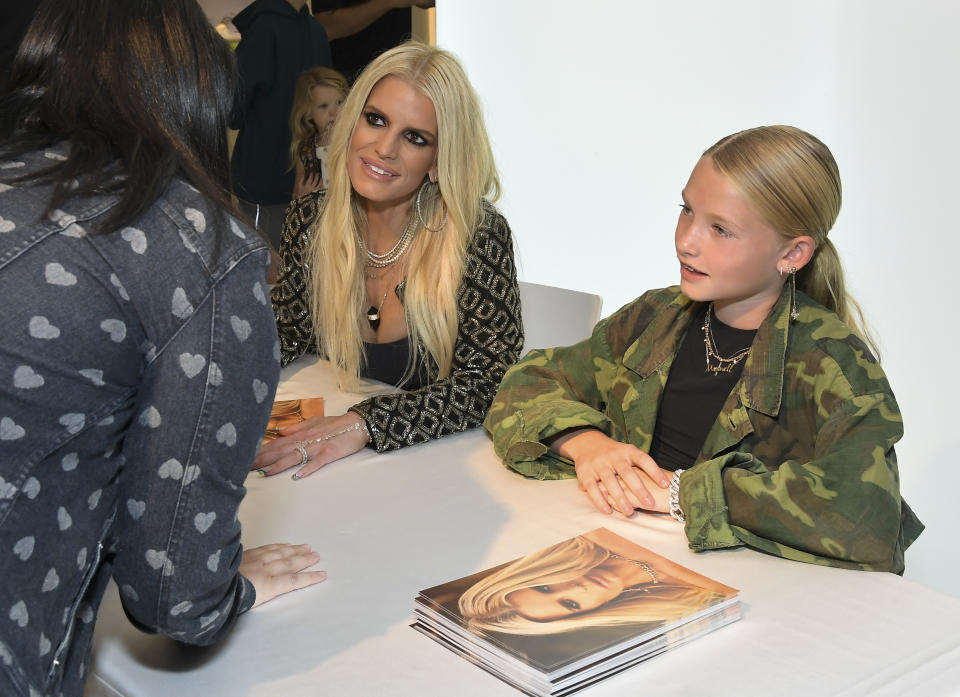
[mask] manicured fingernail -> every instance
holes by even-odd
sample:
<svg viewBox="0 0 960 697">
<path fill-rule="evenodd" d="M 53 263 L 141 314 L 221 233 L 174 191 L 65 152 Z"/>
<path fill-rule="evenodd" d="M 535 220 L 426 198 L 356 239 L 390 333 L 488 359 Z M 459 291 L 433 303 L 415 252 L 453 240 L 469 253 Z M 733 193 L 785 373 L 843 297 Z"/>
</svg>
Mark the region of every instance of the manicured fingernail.
<svg viewBox="0 0 960 697">
<path fill-rule="evenodd" d="M 660 484 L 661 488 L 667 488 L 669 485 L 669 480 L 665 479 L 661 479 Z"/>
<path fill-rule="evenodd" d="M 262 477 L 266 476 L 266 471 L 263 469 L 257 469 L 256 471 L 259 476 Z"/>
<path fill-rule="evenodd" d="M 292 475 L 292 479 L 296 481 L 301 479 L 301 472 L 299 471 Z"/>
</svg>

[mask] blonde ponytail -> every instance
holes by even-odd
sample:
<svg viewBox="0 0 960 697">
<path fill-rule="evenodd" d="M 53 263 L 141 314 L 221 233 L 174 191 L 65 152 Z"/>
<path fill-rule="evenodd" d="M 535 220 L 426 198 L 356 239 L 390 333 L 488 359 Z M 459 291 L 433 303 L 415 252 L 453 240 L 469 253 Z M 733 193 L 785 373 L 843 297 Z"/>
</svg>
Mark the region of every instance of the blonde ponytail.
<svg viewBox="0 0 960 697">
<path fill-rule="evenodd" d="M 766 222 L 786 237 L 809 236 L 814 240 L 815 250 L 811 261 L 797 273 L 797 286 L 814 300 L 833 312 L 876 352 L 876 346 L 867 330 L 859 304 L 846 291 L 843 268 L 836 249 L 828 237 L 841 208 L 842 190 L 838 167 L 828 147 L 814 136 L 794 127 L 778 125 L 749 129 L 725 137 L 705 151 L 719 171 L 728 177 Z"/>
</svg>

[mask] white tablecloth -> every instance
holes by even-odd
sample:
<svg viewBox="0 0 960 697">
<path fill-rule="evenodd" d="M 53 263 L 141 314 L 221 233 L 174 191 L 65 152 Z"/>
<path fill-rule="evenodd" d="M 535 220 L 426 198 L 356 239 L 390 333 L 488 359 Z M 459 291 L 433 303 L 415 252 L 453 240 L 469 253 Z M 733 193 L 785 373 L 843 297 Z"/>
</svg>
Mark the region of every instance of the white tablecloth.
<svg viewBox="0 0 960 697">
<path fill-rule="evenodd" d="M 307 542 L 321 553 L 330 578 L 320 585 L 279 598 L 244 615 L 225 642 L 207 650 L 181 646 L 166 638 L 141 634 L 126 622 L 114 587 L 106 596 L 98 620 L 88 696 L 161 697 L 313 697 L 317 695 L 510 696 L 520 693 L 411 629 L 413 598 L 420 589 L 463 576 L 602 525 L 702 573 L 742 590 L 743 620 L 616 676 L 582 693 L 594 697 L 648 693 L 660 697 L 698 695 L 935 696 L 960 694 L 960 601 L 894 575 L 840 570 L 791 562 L 743 549 L 696 554 L 688 550 L 680 527 L 668 517 L 641 515 L 629 520 L 595 512 L 574 481 L 546 482 L 527 480 L 506 470 L 498 461 L 484 432 L 476 430 L 381 456 L 368 449 L 330 465 L 300 482 L 284 476 L 247 478 L 248 494 L 240 510 L 244 542 L 248 547 L 274 541 Z M 323 362 L 305 360 L 285 369 L 278 398 L 324 396 L 327 414 L 340 413 L 364 396 L 337 393 Z M 366 396 L 382 388 L 372 384 L 363 388 Z"/>
</svg>

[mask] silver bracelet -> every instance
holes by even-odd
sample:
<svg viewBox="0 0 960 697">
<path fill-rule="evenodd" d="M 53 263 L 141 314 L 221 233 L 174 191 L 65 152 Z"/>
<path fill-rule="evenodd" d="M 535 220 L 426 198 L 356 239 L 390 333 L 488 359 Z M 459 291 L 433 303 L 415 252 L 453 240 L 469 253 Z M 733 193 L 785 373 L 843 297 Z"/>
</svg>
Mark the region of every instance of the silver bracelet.
<svg viewBox="0 0 960 697">
<path fill-rule="evenodd" d="M 678 469 L 674 473 L 669 486 L 669 513 L 674 519 L 681 523 L 685 523 L 685 516 L 680 506 L 679 497 L 679 488 L 680 476 L 686 470 Z"/>
<path fill-rule="evenodd" d="M 326 435 L 306 442 L 320 443 L 353 431 L 362 431 L 369 439 L 370 436 L 368 428 L 364 419 L 361 419 L 360 421 L 352 425 Z"/>
</svg>

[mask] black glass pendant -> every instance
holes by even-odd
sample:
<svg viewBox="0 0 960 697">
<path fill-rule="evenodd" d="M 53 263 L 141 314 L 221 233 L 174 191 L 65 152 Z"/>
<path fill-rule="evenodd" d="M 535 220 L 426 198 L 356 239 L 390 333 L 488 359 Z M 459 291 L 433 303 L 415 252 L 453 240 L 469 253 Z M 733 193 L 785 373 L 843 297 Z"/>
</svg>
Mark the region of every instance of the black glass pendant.
<svg viewBox="0 0 960 697">
<path fill-rule="evenodd" d="M 369 323 L 374 332 L 376 332 L 380 323 L 380 311 L 375 307 L 371 305 L 367 311 L 366 315 Z"/>
</svg>

